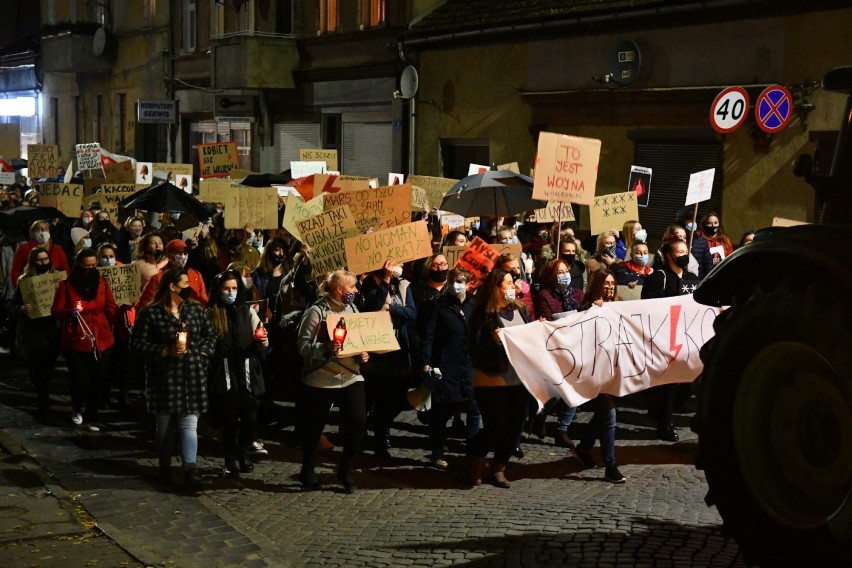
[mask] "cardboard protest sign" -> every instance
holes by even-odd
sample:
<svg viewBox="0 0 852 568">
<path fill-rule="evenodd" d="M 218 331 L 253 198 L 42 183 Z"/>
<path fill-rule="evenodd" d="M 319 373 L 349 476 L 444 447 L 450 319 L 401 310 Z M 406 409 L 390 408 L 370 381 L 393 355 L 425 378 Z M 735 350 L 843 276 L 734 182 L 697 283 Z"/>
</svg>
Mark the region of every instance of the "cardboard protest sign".
<svg viewBox="0 0 852 568">
<path fill-rule="evenodd" d="M 429 212 L 430 206 L 427 192 L 423 188 L 412 186 L 412 210 L 423 211 Z"/>
<path fill-rule="evenodd" d="M 28 158 L 27 163 L 29 178 L 52 178 L 56 177 L 60 166 L 59 161 L 59 149 L 57 145 L 35 144 L 27 145 Z"/>
<path fill-rule="evenodd" d="M 323 161 L 291 161 L 290 164 L 291 176 L 295 179 L 317 174 L 324 174 L 328 168 L 326 167 L 326 163 Z"/>
<path fill-rule="evenodd" d="M 124 184 L 102 184 L 97 192 L 85 196 L 83 200 L 83 206 L 88 207 L 95 202 L 100 203 L 101 209 L 109 213 L 111 219 L 114 223 L 118 215 L 118 203 L 135 192 L 139 188 L 133 183 L 128 183 Z"/>
<path fill-rule="evenodd" d="M 193 240 L 197 240 L 200 233 L 204 225 L 200 223 L 198 225 L 182 231 L 182 241 Z"/>
<path fill-rule="evenodd" d="M 592 234 L 598 234 L 604 231 L 611 230 L 620 231 L 626 221 L 638 220 L 638 206 L 636 192 L 629 191 L 594 197 L 594 201 L 590 208 L 590 225 Z"/>
<path fill-rule="evenodd" d="M 571 203 L 565 202 L 549 201 L 545 208 L 535 210 L 535 218 L 536 222 L 541 223 L 573 221 L 575 220 L 574 212 Z"/>
<path fill-rule="evenodd" d="M 509 163 L 503 164 L 497 166 L 497 170 L 500 171 L 508 170 L 516 174 L 520 174 L 519 166 L 517 162 L 513 162 Z"/>
<path fill-rule="evenodd" d="M 98 267 L 99 272 L 109 283 L 116 301 L 117 305 L 131 305 L 137 302 L 141 294 L 141 274 L 138 263 L 132 263 L 130 264 L 120 265 L 108 267 Z"/>
<path fill-rule="evenodd" d="M 238 180 L 244 179 L 250 175 L 256 175 L 260 173 L 236 168 L 230 171 L 230 175 L 231 179 Z"/>
<path fill-rule="evenodd" d="M 632 165 L 628 186 L 628 190 L 637 194 L 637 202 L 639 207 L 644 207 L 648 206 L 650 195 L 652 172 L 651 168 L 643 167 Z"/>
<path fill-rule="evenodd" d="M 431 243 L 431 234 L 425 221 L 412 222 L 381 230 L 355 236 L 345 239 L 345 248 L 349 271 L 358 274 L 372 271 L 382 267 L 389 258 L 399 263 L 430 256 L 432 252 Z"/>
<path fill-rule="evenodd" d="M 442 252 L 447 259 L 449 266 L 454 267 L 468 246 L 444 246 Z M 522 250 L 522 244 L 504 244 L 496 243 L 489 246 L 497 252 L 497 256 L 513 253 L 520 261 Z"/>
<path fill-rule="evenodd" d="M 100 169 L 102 166 L 100 144 L 96 142 L 94 143 L 76 144 L 76 157 L 78 169 L 82 170 L 93 169 Z"/>
<path fill-rule="evenodd" d="M 297 223 L 306 219 L 323 213 L 323 197 L 320 195 L 305 203 L 301 198 L 291 194 L 287 196 L 285 204 L 285 210 L 282 222 L 282 227 L 301 242 L 304 242 L 300 232 L 298 231 Z"/>
<path fill-rule="evenodd" d="M 276 188 L 260 188 L 233 186 L 226 195 L 223 203 L 225 208 L 224 224 L 226 229 L 241 229 L 248 225 L 256 229 L 278 229 L 278 197 Z"/>
<path fill-rule="evenodd" d="M 236 142 L 218 142 L 220 143 L 198 144 L 198 155 L 200 174 L 200 178 L 215 177 L 229 177 L 231 170 L 239 168 L 239 156 Z"/>
<path fill-rule="evenodd" d="M 233 185 L 233 182 L 229 179 L 208 178 L 200 180 L 199 187 L 199 198 L 205 202 L 210 203 L 225 203 L 229 195 L 237 191 L 237 187 Z"/>
<path fill-rule="evenodd" d="M 344 247 L 344 239 L 359 233 L 349 206 L 343 205 L 302 221 L 297 222 L 297 229 L 305 244 L 311 247 L 311 261 L 313 273 L 317 277 L 327 272 L 347 267 L 347 259 Z"/>
<path fill-rule="evenodd" d="M 132 161 L 128 160 L 111 163 L 103 165 L 104 178 L 108 183 L 119 184 L 127 183 L 134 184 L 136 179 L 136 173 L 133 167 Z"/>
<path fill-rule="evenodd" d="M 710 199 L 712 194 L 713 183 L 715 175 L 715 168 L 710 169 L 694 173 L 690 175 L 685 204 L 686 206 L 695 204 Z"/>
<path fill-rule="evenodd" d="M 428 204 L 431 209 L 436 209 L 440 208 L 444 196 L 451 187 L 460 180 L 455 179 L 416 175 L 409 175 L 406 182 L 412 184 L 413 187 L 421 188 L 426 192 Z"/>
<path fill-rule="evenodd" d="M 329 337 L 333 337 L 333 331 L 343 317 L 347 333 L 342 349 L 338 355 L 342 357 L 346 357 L 359 354 L 363 352 L 384 353 L 399 350 L 400 346 L 397 342 L 389 312 L 388 311 L 371 312 L 346 314 L 328 314 L 326 321 Z"/>
<path fill-rule="evenodd" d="M 789 227 L 810 224 L 803 221 L 795 220 L 779 217 L 774 217 L 771 226 L 776 227 Z"/>
<path fill-rule="evenodd" d="M 59 282 L 66 279 L 67 275 L 65 271 L 60 271 L 49 273 L 42 275 L 36 275 L 19 280 L 19 287 L 20 287 L 24 304 L 29 304 L 33 307 L 28 313 L 28 317 L 31 319 L 50 316 L 50 311 Z"/>
<path fill-rule="evenodd" d="M 664 384 L 691 382 L 701 373 L 703 366 L 699 353 L 701 346 L 714 336 L 713 323 L 721 310 L 698 304 L 689 294 L 674 297 L 627 302 L 612 302 L 550 322 L 534 322 L 524 326 L 506 327 L 500 333 L 511 364 L 528 390 L 539 402 L 540 407 L 550 398 L 559 397 L 571 406 L 578 406 L 602 393 L 623 396 Z"/>
<path fill-rule="evenodd" d="M 533 199 L 576 203 L 590 205 L 594 199 L 601 145 L 601 140 L 591 139 L 546 132 L 541 132 L 539 137 L 534 176 Z"/>
<path fill-rule="evenodd" d="M 44 183 L 40 185 L 39 194 L 39 206 L 55 207 L 68 217 L 76 217 L 80 215 L 83 195 L 83 186 L 79 184 L 49 183 Z"/>
<path fill-rule="evenodd" d="M 385 186 L 373 189 L 353 191 L 344 191 L 332 194 L 324 193 L 324 206 L 326 210 L 344 205 L 348 205 L 351 209 L 359 230 L 364 233 L 369 229 L 382 229 L 408 223 L 411 217 L 411 193 L 412 189 L 410 184 L 405 184 L 398 186 Z"/>
<path fill-rule="evenodd" d="M 327 174 L 316 174 L 313 176 L 314 190 L 314 195 L 318 195 L 320 192 L 325 193 L 337 193 L 341 191 L 362 190 L 369 189 L 369 178 L 357 176 L 350 176 Z"/>
<path fill-rule="evenodd" d="M 468 290 L 475 290 L 484 280 L 493 267 L 499 255 L 498 251 L 479 237 L 475 237 L 458 258 L 455 264 L 451 264 L 451 266 L 458 266 L 467 270 L 470 274 L 470 278 L 468 282 Z"/>
<path fill-rule="evenodd" d="M 193 164 L 173 163 L 164 163 L 154 162 L 152 165 L 152 172 L 155 179 L 174 181 L 177 175 L 193 176 Z"/>
<path fill-rule="evenodd" d="M 324 162 L 326 171 L 339 171 L 338 152 L 336 149 L 299 149 L 299 160 L 305 162 Z"/>
</svg>

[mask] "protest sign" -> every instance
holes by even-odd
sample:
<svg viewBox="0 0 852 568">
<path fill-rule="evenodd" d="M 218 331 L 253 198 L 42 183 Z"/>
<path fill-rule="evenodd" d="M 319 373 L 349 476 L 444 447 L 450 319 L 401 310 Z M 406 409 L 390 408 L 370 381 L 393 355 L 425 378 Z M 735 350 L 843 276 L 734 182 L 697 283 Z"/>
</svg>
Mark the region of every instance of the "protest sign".
<svg viewBox="0 0 852 568">
<path fill-rule="evenodd" d="M 364 190 L 369 189 L 369 178 L 356 176 L 348 176 L 328 174 L 315 174 L 313 177 L 314 191 L 314 195 L 318 195 L 320 192 L 325 193 L 337 193 L 341 191 L 360 190 Z"/>
<path fill-rule="evenodd" d="M 137 187 L 133 182 L 124 184 L 102 184 L 97 192 L 86 195 L 83 200 L 83 206 L 89 208 L 92 203 L 96 202 L 100 204 L 102 210 L 108 212 L 111 220 L 115 222 L 118 216 L 118 203 L 125 198 L 129 196 L 137 191 Z"/>
<path fill-rule="evenodd" d="M 468 176 L 473 175 L 484 173 L 491 170 L 490 166 L 471 163 L 469 165 Z"/>
<path fill-rule="evenodd" d="M 432 252 L 431 243 L 431 234 L 425 221 L 418 221 L 348 238 L 344 242 L 349 271 L 358 274 L 365 273 L 383 267 L 388 258 L 400 263 L 430 256 Z"/>
<path fill-rule="evenodd" d="M 423 211 L 429 212 L 430 206 L 427 192 L 423 188 L 412 186 L 412 210 Z"/>
<path fill-rule="evenodd" d="M 590 207 L 590 226 L 592 234 L 598 234 L 604 231 L 611 230 L 621 231 L 625 222 L 632 220 L 638 220 L 638 208 L 636 192 L 629 191 L 601 196 L 596 196 L 593 203 Z"/>
<path fill-rule="evenodd" d="M 690 175 L 685 206 L 696 204 L 700 202 L 705 201 L 711 198 L 713 185 L 715 174 L 715 168 L 710 169 L 694 173 Z"/>
<path fill-rule="evenodd" d="M 239 156 L 236 142 L 218 142 L 220 143 L 198 144 L 198 155 L 200 174 L 200 178 L 215 177 L 229 177 L 230 171 L 239 167 Z"/>
<path fill-rule="evenodd" d="M 546 132 L 540 132 L 534 173 L 533 198 L 542 200 L 589 204 L 593 202 L 595 190 L 601 146 L 601 140 L 591 139 Z"/>
<path fill-rule="evenodd" d="M 193 164 L 173 163 L 162 163 L 154 162 L 152 165 L 152 173 L 155 179 L 174 181 L 177 175 L 193 176 Z"/>
<path fill-rule="evenodd" d="M 346 357 L 356 355 L 362 352 L 383 353 L 399 350 L 400 346 L 397 342 L 389 312 L 383 311 L 378 312 L 335 314 L 328 314 L 326 321 L 329 337 L 333 337 L 333 330 L 343 318 L 347 333 L 342 350 L 338 353 L 338 357 Z"/>
<path fill-rule="evenodd" d="M 436 209 L 440 208 L 443 199 L 448 190 L 459 181 L 455 179 L 416 175 L 409 175 L 406 181 L 414 187 L 422 188 L 426 192 L 428 204 L 431 209 Z"/>
<path fill-rule="evenodd" d="M 102 166 L 101 155 L 101 149 L 99 143 L 94 143 L 76 144 L 76 154 L 77 166 L 79 170 L 96 169 L 100 169 Z"/>
<path fill-rule="evenodd" d="M 471 274 L 468 283 L 468 290 L 475 290 L 484 280 L 493 267 L 499 255 L 498 251 L 479 237 L 475 237 L 469 244 L 458 258 L 455 264 L 449 264 L 452 266 L 458 266 L 465 269 Z"/>
<path fill-rule="evenodd" d="M 305 162 L 325 162 L 325 171 L 338 171 L 338 151 L 335 149 L 299 149 L 299 160 Z"/>
<path fill-rule="evenodd" d="M 55 178 L 59 169 L 59 151 L 58 146 L 54 145 L 38 144 L 27 145 L 28 158 L 27 160 L 28 174 L 29 178 Z"/>
<path fill-rule="evenodd" d="M 382 229 L 408 223 L 411 216 L 411 193 L 412 189 L 410 184 L 405 184 L 398 186 L 385 186 L 373 189 L 352 191 L 342 191 L 334 194 L 324 193 L 324 207 L 327 210 L 347 204 L 351 209 L 357 225 L 361 232 L 365 232 L 369 229 Z"/>
<path fill-rule="evenodd" d="M 232 186 L 225 196 L 223 203 L 225 208 L 224 224 L 226 229 L 241 229 L 248 225 L 256 229 L 278 229 L 278 199 L 277 190 L 271 187 L 263 188 Z"/>
<path fill-rule="evenodd" d="M 19 280 L 18 284 L 21 290 L 22 297 L 24 304 L 30 304 L 32 307 L 27 315 L 31 319 L 46 317 L 51 315 L 51 308 L 59 282 L 66 279 L 67 275 L 65 271 L 60 271 L 49 273 L 42 275 L 36 275 Z"/>
<path fill-rule="evenodd" d="M 15 172 L 0 172 L 0 185 L 13 185 L 16 181 L 16 176 Z"/>
<path fill-rule="evenodd" d="M 795 220 L 779 217 L 774 217 L 771 226 L 776 227 L 789 227 L 810 224 L 803 221 Z"/>
<path fill-rule="evenodd" d="M 208 178 L 200 180 L 199 185 L 199 199 L 208 203 L 225 203 L 229 195 L 237 191 L 237 188 L 230 179 Z"/>
<path fill-rule="evenodd" d="M 310 257 L 314 276 L 318 277 L 324 273 L 343 268 L 347 266 L 347 259 L 344 246 L 344 239 L 358 234 L 358 230 L 349 207 L 344 205 L 296 223 L 297 229 L 305 244 L 311 247 L 311 253 Z"/>
<path fill-rule="evenodd" d="M 643 207 L 647 207 L 649 202 L 652 174 L 652 169 L 633 165 L 631 169 L 628 185 L 628 190 L 636 193 L 638 206 Z"/>
<path fill-rule="evenodd" d="M 21 138 L 20 123 L 10 123 L 0 124 L 0 157 L 7 159 L 16 159 L 20 157 L 20 153 L 21 147 L 20 142 Z"/>
<path fill-rule="evenodd" d="M 255 172 L 236 168 L 230 171 L 230 175 L 231 179 L 236 180 L 241 180 L 251 175 L 259 175 L 259 172 Z"/>
<path fill-rule="evenodd" d="M 388 186 L 397 185 L 401 185 L 404 180 L 404 175 L 400 173 L 388 173 Z"/>
<path fill-rule="evenodd" d="M 136 179 L 136 174 L 134 170 L 132 161 L 128 160 L 111 163 L 103 165 L 104 178 L 109 183 L 118 184 L 127 183 L 134 184 Z"/>
<path fill-rule="evenodd" d="M 174 184 L 188 194 L 192 194 L 192 175 L 185 175 L 179 174 L 175 176 Z"/>
<path fill-rule="evenodd" d="M 468 246 L 444 246 L 442 251 L 447 260 L 449 266 L 454 267 Z M 506 254 L 513 254 L 519 259 L 521 258 L 522 246 L 521 244 L 504 244 L 496 243 L 489 246 L 495 250 L 498 256 Z"/>
<path fill-rule="evenodd" d="M 55 207 L 68 217 L 76 217 L 80 215 L 83 195 L 83 186 L 79 184 L 49 183 L 44 183 L 40 185 L 39 194 L 39 206 Z"/>
<path fill-rule="evenodd" d="M 153 182 L 154 177 L 153 174 L 153 166 L 152 162 L 137 162 L 136 167 L 136 177 L 135 181 L 137 184 L 150 186 Z"/>
<path fill-rule="evenodd" d="M 136 263 L 105 267 L 98 267 L 99 272 L 109 283 L 117 304 L 120 305 L 133 305 L 138 301 L 141 294 L 141 274 L 138 263 Z"/>
<path fill-rule="evenodd" d="M 198 225 L 182 231 L 182 241 L 193 240 L 197 240 L 200 233 L 203 227 L 203 223 L 199 223 Z"/>
<path fill-rule="evenodd" d="M 297 223 L 306 219 L 323 213 L 323 197 L 320 195 L 305 203 L 300 197 L 291 194 L 287 196 L 285 204 L 285 210 L 282 222 L 282 227 L 302 243 L 303 241 L 302 237 L 297 227 Z"/>
<path fill-rule="evenodd" d="M 535 210 L 535 220 L 539 223 L 562 222 L 575 220 L 574 212 L 571 203 L 553 201 L 549 201 L 545 208 Z"/>
<path fill-rule="evenodd" d="M 503 171 L 505 170 L 510 171 L 516 174 L 520 174 L 519 165 L 517 162 L 512 162 L 510 163 L 502 164 L 497 166 L 497 171 Z"/>
<path fill-rule="evenodd" d="M 465 224 L 465 219 L 462 215 L 450 214 L 445 214 L 440 216 L 440 223 L 442 227 L 447 227 L 451 231 L 459 228 L 463 229 Z"/>
<path fill-rule="evenodd" d="M 291 178 L 296 179 L 316 174 L 324 174 L 328 168 L 326 167 L 326 163 L 323 161 L 290 161 Z"/>
<path fill-rule="evenodd" d="M 689 294 L 675 297 L 626 302 L 612 302 L 550 322 L 536 322 L 525 325 L 503 328 L 501 337 L 511 364 L 528 390 L 539 402 L 539 408 L 551 397 L 563 398 L 569 406 L 578 406 L 602 393 L 619 397 L 664 384 L 693 381 L 703 369 L 698 350 L 714 335 L 713 323 L 720 310 L 696 303 Z"/>
</svg>

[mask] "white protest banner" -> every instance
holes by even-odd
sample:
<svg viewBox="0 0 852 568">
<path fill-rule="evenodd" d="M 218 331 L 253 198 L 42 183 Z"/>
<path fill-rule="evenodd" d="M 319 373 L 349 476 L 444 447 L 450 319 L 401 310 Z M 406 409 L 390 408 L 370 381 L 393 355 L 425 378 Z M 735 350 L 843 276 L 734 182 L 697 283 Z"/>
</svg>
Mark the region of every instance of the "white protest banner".
<svg viewBox="0 0 852 568">
<path fill-rule="evenodd" d="M 428 205 L 430 209 L 436 209 L 440 208 L 444 196 L 451 187 L 460 180 L 455 179 L 417 175 L 409 175 L 406 182 L 412 184 L 413 187 L 420 188 L 426 193 Z"/>
<path fill-rule="evenodd" d="M 291 161 L 290 164 L 291 176 L 294 180 L 300 178 L 315 174 L 323 174 L 327 171 L 326 162 L 322 161 Z"/>
<path fill-rule="evenodd" d="M 137 184 L 152 185 L 154 175 L 153 172 L 153 162 L 137 162 L 136 167 L 136 177 L 135 181 Z"/>
<path fill-rule="evenodd" d="M 154 178 L 162 180 L 168 179 L 172 181 L 175 180 L 177 175 L 193 176 L 193 164 L 173 163 L 164 163 L 154 162 L 152 165 L 152 173 Z"/>
<path fill-rule="evenodd" d="M 327 272 L 347 267 L 347 259 L 344 247 L 344 239 L 359 234 L 353 215 L 349 207 L 344 205 L 296 223 L 297 229 L 305 244 L 311 247 L 311 263 L 314 276 L 318 277 Z"/>
<path fill-rule="evenodd" d="M 333 337 L 333 331 L 343 317 L 347 333 L 343 346 L 338 356 L 347 357 L 365 352 L 384 353 L 399 350 L 400 346 L 397 342 L 389 312 L 385 311 L 345 314 L 328 314 L 326 321 L 329 337 Z"/>
<path fill-rule="evenodd" d="M 21 291 L 24 304 L 29 304 L 33 307 L 27 314 L 30 319 L 35 319 L 50 316 L 53 300 L 60 281 L 64 280 L 68 277 L 65 271 L 60 271 L 49 273 L 42 275 L 36 275 L 19 280 L 19 284 Z"/>
<path fill-rule="evenodd" d="M 571 203 L 553 201 L 549 201 L 545 208 L 535 210 L 535 220 L 539 223 L 546 223 L 562 221 L 562 222 L 573 221 L 575 220 L 574 212 Z"/>
<path fill-rule="evenodd" d="M 425 220 L 401 225 L 348 238 L 344 242 L 349 271 L 359 275 L 383 267 L 388 258 L 400 263 L 430 256 L 432 252 L 431 243 L 431 234 Z"/>
<path fill-rule="evenodd" d="M 297 223 L 306 219 L 323 213 L 323 198 L 321 194 L 307 202 L 296 195 L 290 194 L 286 197 L 285 210 L 282 222 L 282 227 L 302 243 L 302 237 L 297 227 Z"/>
<path fill-rule="evenodd" d="M 601 145 L 601 140 L 591 139 L 546 132 L 541 132 L 539 137 L 534 176 L 533 199 L 576 203 L 590 205 L 594 199 Z"/>
<path fill-rule="evenodd" d="M 501 332 L 502 340 L 512 366 L 530 393 L 538 400 L 540 409 L 549 398 L 560 397 L 571 406 L 578 406 L 602 393 L 622 396 L 665 384 L 693 381 L 703 369 L 699 353 L 700 347 L 714 335 L 713 323 L 720 310 L 696 303 L 689 294 L 675 297 L 624 302 L 612 302 L 550 322 L 539 322 L 505 328 Z"/>
<path fill-rule="evenodd" d="M 182 241 L 193 240 L 197 240 L 200 233 L 204 225 L 200 223 L 200 224 L 194 227 L 190 227 L 190 228 L 182 231 Z"/>
<path fill-rule="evenodd" d="M 324 206 L 326 210 L 343 205 L 348 205 L 351 209 L 359 230 L 365 232 L 370 229 L 384 229 L 410 222 L 411 215 L 412 185 L 407 183 L 399 186 L 385 186 L 372 189 L 352 191 L 343 191 L 336 193 L 324 193 Z"/>
<path fill-rule="evenodd" d="M 717 246 L 713 246 L 709 248 L 713 263 L 713 266 L 719 265 L 726 256 L 723 244 Z"/>
<path fill-rule="evenodd" d="M 109 283 L 117 304 L 120 305 L 131 305 L 137 302 L 141 294 L 141 274 L 137 263 L 128 264 L 108 267 L 99 267 L 98 271 Z"/>
<path fill-rule="evenodd" d="M 28 176 L 31 178 L 54 178 L 57 174 L 59 167 L 59 149 L 57 145 L 37 144 L 31 144 L 27 146 L 28 159 L 27 157 Z"/>
<path fill-rule="evenodd" d="M 636 193 L 638 206 L 643 207 L 647 207 L 649 202 L 652 174 L 653 169 L 634 165 L 631 168 L 628 184 L 628 190 Z"/>
<path fill-rule="evenodd" d="M 713 183 L 715 175 L 715 168 L 710 169 L 694 173 L 690 175 L 685 204 L 686 206 L 695 204 L 710 199 L 712 194 Z"/>
<path fill-rule="evenodd" d="M 468 247 L 466 246 L 444 246 L 442 251 L 447 260 L 448 264 L 452 267 L 455 266 L 461 256 Z M 514 254 L 519 260 L 522 250 L 522 244 L 506 244 L 496 243 L 489 246 L 496 251 L 498 256 L 506 254 Z"/>
<path fill-rule="evenodd" d="M 78 169 L 82 170 L 93 169 L 98 169 L 102 167 L 100 144 L 96 142 L 94 143 L 76 144 L 76 157 Z"/>
<path fill-rule="evenodd" d="M 593 203 L 590 207 L 590 226 L 592 234 L 597 234 L 609 230 L 620 231 L 626 221 L 638 220 L 638 207 L 636 194 L 631 191 L 600 196 L 596 196 Z"/>
<path fill-rule="evenodd" d="M 468 176 L 472 175 L 484 173 L 491 170 L 490 166 L 471 163 L 469 165 Z"/>
<path fill-rule="evenodd" d="M 49 183 L 43 183 L 39 188 L 39 206 L 55 207 L 68 217 L 75 217 L 80 216 L 83 193 L 83 186 L 79 184 Z"/>
<path fill-rule="evenodd" d="M 303 162 L 325 162 L 325 171 L 335 171 L 339 170 L 338 163 L 338 151 L 335 149 L 299 149 L 299 160 Z M 291 177 L 296 177 L 291 171 Z M 326 173 L 324 172 L 311 172 L 314 173 Z"/>
</svg>

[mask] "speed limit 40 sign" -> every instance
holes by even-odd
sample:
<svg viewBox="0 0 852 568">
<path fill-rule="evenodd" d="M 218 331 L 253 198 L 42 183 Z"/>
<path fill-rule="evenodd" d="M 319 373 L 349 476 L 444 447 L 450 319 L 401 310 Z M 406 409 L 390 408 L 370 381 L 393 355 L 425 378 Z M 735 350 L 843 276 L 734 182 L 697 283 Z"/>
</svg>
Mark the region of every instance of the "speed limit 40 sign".
<svg viewBox="0 0 852 568">
<path fill-rule="evenodd" d="M 748 115 L 749 105 L 749 97 L 746 91 L 741 87 L 728 87 L 717 95 L 710 109 L 710 122 L 714 130 L 722 134 L 732 132 L 744 123 Z"/>
</svg>

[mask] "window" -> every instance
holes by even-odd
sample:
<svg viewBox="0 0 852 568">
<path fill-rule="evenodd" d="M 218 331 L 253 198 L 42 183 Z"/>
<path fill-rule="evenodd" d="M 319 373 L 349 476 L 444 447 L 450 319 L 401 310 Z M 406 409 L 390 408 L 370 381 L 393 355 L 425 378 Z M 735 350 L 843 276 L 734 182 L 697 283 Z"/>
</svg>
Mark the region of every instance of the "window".
<svg viewBox="0 0 852 568">
<path fill-rule="evenodd" d="M 196 48 L 196 0 L 184 0 L 183 7 L 183 51 L 187 53 L 193 53 Z"/>
<path fill-rule="evenodd" d="M 198 144 L 233 141 L 237 143 L 240 169 L 251 169 L 251 122 L 225 121 L 210 121 L 199 121 L 190 123 L 189 136 L 190 153 L 195 175 L 198 176 Z"/>
<path fill-rule="evenodd" d="M 93 141 L 98 142 L 103 146 L 106 142 L 105 129 L 107 121 L 105 116 L 106 110 L 104 103 L 104 98 L 102 95 L 98 95 L 96 101 L 96 109 L 95 128 L 94 130 L 96 139 Z"/>
<path fill-rule="evenodd" d="M 336 32 L 338 28 L 339 10 L 339 0 L 320 0 L 320 16 L 319 34 L 331 33 Z"/>
<path fill-rule="evenodd" d="M 382 26 L 386 23 L 385 5 L 387 0 L 361 0 L 361 29 L 366 29 Z"/>
<path fill-rule="evenodd" d="M 81 143 L 86 140 L 84 124 L 85 114 L 85 108 L 83 96 L 75 96 L 75 139 L 77 143 Z"/>
<path fill-rule="evenodd" d="M 454 179 L 460 179 L 467 176 L 470 163 L 490 165 L 490 151 L 488 139 L 441 139 L 441 155 L 443 176 Z"/>
<path fill-rule="evenodd" d="M 50 102 L 49 115 L 51 118 L 53 129 L 52 144 L 59 146 L 60 117 L 59 112 L 59 99 L 56 97 L 51 97 Z"/>
<path fill-rule="evenodd" d="M 116 95 L 116 104 L 118 115 L 118 119 L 116 122 L 116 128 L 115 137 L 117 149 L 114 151 L 123 152 L 127 151 L 126 144 L 126 125 L 127 119 L 126 96 L 123 92 Z"/>
</svg>

